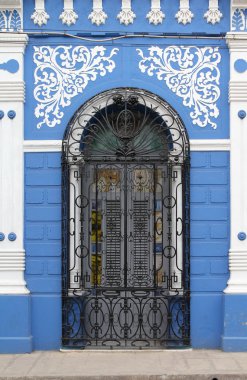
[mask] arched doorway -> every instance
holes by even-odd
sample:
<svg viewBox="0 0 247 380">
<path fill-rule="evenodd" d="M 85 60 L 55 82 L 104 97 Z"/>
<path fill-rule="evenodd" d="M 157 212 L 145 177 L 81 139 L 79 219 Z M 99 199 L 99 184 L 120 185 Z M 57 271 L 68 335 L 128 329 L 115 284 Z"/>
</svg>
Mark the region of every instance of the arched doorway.
<svg viewBox="0 0 247 380">
<path fill-rule="evenodd" d="M 84 348 L 96 347 L 103 348 L 166 348 L 190 345 L 189 283 L 189 141 L 183 124 L 179 116 L 168 103 L 151 93 L 133 88 L 119 88 L 99 94 L 80 108 L 69 124 L 64 138 L 62 162 L 63 168 L 63 325 L 62 346 Z"/>
</svg>

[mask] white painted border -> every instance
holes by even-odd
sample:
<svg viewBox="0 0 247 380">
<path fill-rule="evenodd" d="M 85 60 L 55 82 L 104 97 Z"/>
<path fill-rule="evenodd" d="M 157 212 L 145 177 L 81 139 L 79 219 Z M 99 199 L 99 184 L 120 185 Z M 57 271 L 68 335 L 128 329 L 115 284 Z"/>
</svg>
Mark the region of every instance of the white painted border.
<svg viewBox="0 0 247 380">
<path fill-rule="evenodd" d="M 230 151 L 230 140 L 228 139 L 204 140 L 198 139 L 190 139 L 190 145 L 191 151 Z M 62 146 L 62 140 L 25 140 L 23 148 L 25 152 L 61 152 Z"/>
</svg>

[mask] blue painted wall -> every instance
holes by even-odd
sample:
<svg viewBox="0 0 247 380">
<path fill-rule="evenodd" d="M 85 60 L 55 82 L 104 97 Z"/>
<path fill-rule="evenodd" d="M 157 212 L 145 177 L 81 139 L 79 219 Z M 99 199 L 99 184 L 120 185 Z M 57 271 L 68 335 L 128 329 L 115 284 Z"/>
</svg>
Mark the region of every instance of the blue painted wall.
<svg viewBox="0 0 247 380">
<path fill-rule="evenodd" d="M 184 25 L 178 24 L 175 15 L 179 7 L 179 1 L 161 0 L 161 5 L 166 17 L 163 24 L 158 26 L 150 25 L 146 19 L 146 15 L 150 9 L 150 1 L 144 2 L 139 6 L 140 0 L 133 0 L 133 9 L 137 15 L 133 25 L 125 26 L 120 24 L 116 18 L 121 6 L 121 1 L 103 0 L 108 17 L 106 24 L 96 28 L 87 18 L 92 9 L 92 0 L 80 0 L 74 0 L 74 7 L 79 16 L 76 24 L 69 27 L 62 25 L 59 16 L 63 9 L 63 0 L 46 0 L 46 9 L 50 16 L 48 24 L 40 28 L 34 25 L 30 18 L 34 8 L 34 0 L 24 0 L 24 29 L 28 32 L 47 32 L 42 35 L 30 35 L 25 57 L 26 102 L 25 107 L 25 140 L 61 140 L 68 122 L 79 107 L 92 97 L 101 92 L 115 87 L 137 87 L 153 92 L 169 102 L 180 115 L 187 129 L 190 139 L 229 139 L 229 117 L 228 94 L 229 72 L 229 51 L 222 37 L 229 29 L 230 21 L 230 1 L 219 0 L 220 9 L 224 16 L 219 24 L 212 25 L 207 23 L 203 16 L 208 6 L 208 1 L 191 0 L 191 9 L 195 16 L 191 24 Z M 191 328 L 192 347 L 197 348 L 220 348 L 223 329 L 223 293 L 228 277 L 229 223 L 229 154 L 225 152 L 192 152 L 191 169 Z M 26 281 L 31 293 L 30 297 L 31 333 L 33 337 L 33 349 L 56 349 L 60 348 L 61 326 L 61 170 L 59 153 L 25 153 L 25 217 Z M 157 46 L 163 49 L 171 45 L 219 48 L 221 54 L 219 87 L 221 95 L 216 104 L 220 112 L 215 130 L 209 125 L 203 128 L 193 124 L 190 114 L 192 110 L 183 105 L 183 100 L 172 92 L 163 81 L 159 81 L 156 76 L 150 76 L 141 72 L 139 65 L 141 59 L 136 52 L 139 47 L 147 57 L 150 46 Z M 84 45 L 90 49 L 98 45 L 106 47 L 105 55 L 109 55 L 113 48 L 119 48 L 118 53 L 113 58 L 117 66 L 112 72 L 89 82 L 84 91 L 72 99 L 71 104 L 63 109 L 64 115 L 60 124 L 51 129 L 45 124 L 38 130 L 37 125 L 40 120 L 35 115 L 36 101 L 34 97 L 35 79 L 34 47 L 45 46 L 53 48 L 60 46 L 73 46 Z M 156 33 L 189 34 L 193 36 L 198 32 L 208 39 L 191 39 L 138 37 L 115 41 L 95 43 L 77 40 L 73 38 L 49 35 L 49 32 L 68 32 L 75 35 L 101 38 L 128 33 Z M 209 39 L 213 34 L 215 39 Z"/>
<path fill-rule="evenodd" d="M 46 349 L 57 349 L 60 347 L 61 329 L 61 257 L 61 177 L 60 154 L 56 153 L 31 153 L 25 155 L 25 238 L 26 260 L 26 279 L 28 288 L 31 292 L 31 310 L 33 345 L 33 350 Z"/>
<path fill-rule="evenodd" d="M 191 327 L 192 347 L 197 348 L 215 348 L 220 347 L 223 327 L 223 296 L 222 292 L 226 286 L 228 275 L 229 223 L 229 154 L 225 152 L 192 152 L 191 183 L 191 288 L 192 292 L 191 315 Z M 31 293 L 33 349 L 56 349 L 60 348 L 61 324 L 61 301 L 60 297 L 61 285 L 60 269 L 61 264 L 61 175 L 59 153 L 26 153 L 25 159 L 25 245 L 27 258 L 26 281 Z"/>
</svg>

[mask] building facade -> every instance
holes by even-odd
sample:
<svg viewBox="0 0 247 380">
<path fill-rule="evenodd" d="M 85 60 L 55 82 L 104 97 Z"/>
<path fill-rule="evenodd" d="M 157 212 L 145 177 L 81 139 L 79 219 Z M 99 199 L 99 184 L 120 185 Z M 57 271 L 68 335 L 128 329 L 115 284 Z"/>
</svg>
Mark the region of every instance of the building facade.
<svg viewBox="0 0 247 380">
<path fill-rule="evenodd" d="M 211 348 L 229 351 L 247 351 L 247 206 L 246 202 L 247 182 L 244 169 L 247 158 L 245 143 L 247 139 L 247 0 L 82 0 L 0 0 L 0 238 L 0 353 L 11 353 L 78 348 L 169 348 L 173 347 Z"/>
</svg>

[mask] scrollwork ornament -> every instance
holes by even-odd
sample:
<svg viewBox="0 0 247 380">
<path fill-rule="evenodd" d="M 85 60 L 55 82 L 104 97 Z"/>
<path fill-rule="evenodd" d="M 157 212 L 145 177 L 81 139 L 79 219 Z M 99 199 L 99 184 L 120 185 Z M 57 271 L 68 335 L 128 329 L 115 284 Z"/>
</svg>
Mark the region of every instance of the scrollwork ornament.
<svg viewBox="0 0 247 380">
<path fill-rule="evenodd" d="M 220 90 L 219 86 L 220 78 L 220 71 L 218 66 L 221 60 L 221 56 L 218 47 L 205 47 L 201 48 L 194 46 L 171 46 L 164 49 L 155 46 L 148 49 L 150 55 L 145 57 L 143 51 L 137 48 L 137 51 L 141 58 L 139 66 L 142 73 L 146 73 L 150 76 L 156 75 L 158 79 L 164 81 L 170 90 L 183 99 L 183 105 L 191 109 L 190 115 L 194 124 L 204 128 L 208 125 L 215 129 L 217 125 L 213 119 L 219 118 L 219 110 L 217 106 L 217 102 L 220 96 Z"/>
<path fill-rule="evenodd" d="M 34 93 L 34 97 L 37 102 L 35 110 L 35 117 L 41 119 L 36 128 L 40 128 L 44 125 L 50 127 L 54 127 L 60 123 L 64 115 L 63 109 L 69 106 L 73 97 L 84 91 L 90 81 L 95 81 L 99 75 L 104 76 L 114 70 L 116 65 L 112 57 L 117 53 L 118 49 L 112 49 L 109 55 L 106 55 L 106 50 L 103 46 L 99 46 L 89 49 L 84 46 L 58 46 L 54 48 L 47 46 L 35 46 L 33 59 L 36 66 L 34 73 L 35 84 Z"/>
</svg>

